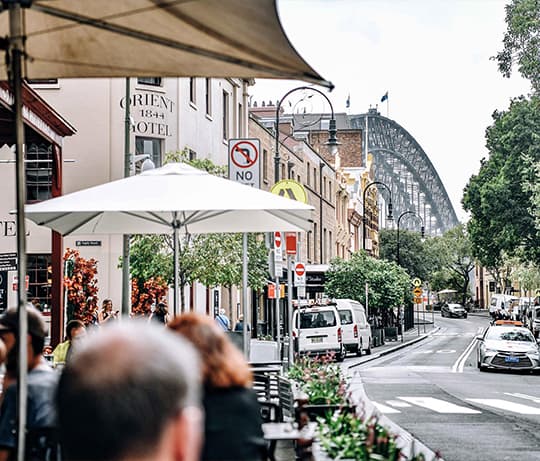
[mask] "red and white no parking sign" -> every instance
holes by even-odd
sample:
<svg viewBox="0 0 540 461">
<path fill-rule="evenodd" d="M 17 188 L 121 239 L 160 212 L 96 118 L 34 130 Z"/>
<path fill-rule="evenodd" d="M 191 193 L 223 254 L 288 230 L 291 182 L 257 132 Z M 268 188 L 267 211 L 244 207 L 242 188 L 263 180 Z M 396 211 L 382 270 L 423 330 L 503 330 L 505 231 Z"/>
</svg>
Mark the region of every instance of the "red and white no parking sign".
<svg viewBox="0 0 540 461">
<path fill-rule="evenodd" d="M 294 285 L 297 287 L 302 287 L 306 285 L 306 268 L 304 263 L 300 262 L 296 262 L 294 266 Z"/>
<path fill-rule="evenodd" d="M 260 139 L 229 139 L 229 179 L 254 187 L 260 188 Z"/>
</svg>

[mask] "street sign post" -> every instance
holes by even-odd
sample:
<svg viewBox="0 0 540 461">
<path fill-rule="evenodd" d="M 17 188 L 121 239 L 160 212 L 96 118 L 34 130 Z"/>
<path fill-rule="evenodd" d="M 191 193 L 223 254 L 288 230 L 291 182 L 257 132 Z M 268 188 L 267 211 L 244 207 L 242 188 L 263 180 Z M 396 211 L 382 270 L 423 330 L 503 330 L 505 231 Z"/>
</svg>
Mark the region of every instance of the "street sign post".
<svg viewBox="0 0 540 461">
<path fill-rule="evenodd" d="M 294 283 L 295 287 L 299 287 L 307 285 L 306 284 L 306 268 L 304 263 L 300 262 L 296 262 L 294 266 Z"/>
<path fill-rule="evenodd" d="M 286 232 L 285 234 L 286 250 L 286 254 L 289 255 L 296 255 L 297 249 L 297 236 L 296 232 Z"/>
<path fill-rule="evenodd" d="M 260 139 L 229 139 L 229 179 L 254 187 L 260 188 Z"/>
</svg>

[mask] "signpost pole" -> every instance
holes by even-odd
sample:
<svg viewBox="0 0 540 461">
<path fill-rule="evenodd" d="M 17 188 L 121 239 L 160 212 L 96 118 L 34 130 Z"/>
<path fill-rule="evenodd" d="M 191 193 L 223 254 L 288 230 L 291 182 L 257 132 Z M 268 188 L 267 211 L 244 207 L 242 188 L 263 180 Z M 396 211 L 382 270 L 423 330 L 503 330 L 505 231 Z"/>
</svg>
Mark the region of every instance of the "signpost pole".
<svg viewBox="0 0 540 461">
<path fill-rule="evenodd" d="M 250 333 L 248 329 L 249 322 L 248 319 L 249 312 L 248 299 L 248 233 L 243 233 L 243 265 L 242 282 L 243 280 L 242 289 L 242 303 L 243 323 L 242 321 L 243 329 L 243 349 L 244 355 L 249 362 L 250 358 Z"/>
<path fill-rule="evenodd" d="M 288 327 L 288 335 L 289 339 L 288 356 L 288 369 L 293 365 L 294 358 L 293 341 L 293 326 L 292 324 L 293 316 L 292 297 L 293 285 L 292 281 L 293 277 L 292 271 L 293 273 L 292 255 L 287 254 L 287 292 L 287 299 Z"/>
</svg>

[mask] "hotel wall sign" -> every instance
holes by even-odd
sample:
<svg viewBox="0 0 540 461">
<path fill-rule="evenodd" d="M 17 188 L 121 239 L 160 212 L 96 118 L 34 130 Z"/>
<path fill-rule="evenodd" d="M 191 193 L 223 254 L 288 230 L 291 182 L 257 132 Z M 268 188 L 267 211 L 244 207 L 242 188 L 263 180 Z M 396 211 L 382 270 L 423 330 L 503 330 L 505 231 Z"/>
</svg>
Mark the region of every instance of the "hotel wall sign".
<svg viewBox="0 0 540 461">
<path fill-rule="evenodd" d="M 149 136 L 159 136 L 168 137 L 172 136 L 169 120 L 169 114 L 174 113 L 174 101 L 161 94 L 136 92 L 130 96 L 130 112 L 134 120 L 132 127 L 132 131 L 137 134 Z M 120 107 L 125 110 L 125 97 L 120 100 Z"/>
</svg>

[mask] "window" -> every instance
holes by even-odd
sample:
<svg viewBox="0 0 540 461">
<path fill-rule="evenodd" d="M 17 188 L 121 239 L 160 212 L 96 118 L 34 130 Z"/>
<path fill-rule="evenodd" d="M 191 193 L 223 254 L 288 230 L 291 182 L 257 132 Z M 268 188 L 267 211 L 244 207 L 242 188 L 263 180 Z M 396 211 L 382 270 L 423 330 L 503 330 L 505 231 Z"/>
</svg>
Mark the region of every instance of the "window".
<svg viewBox="0 0 540 461">
<path fill-rule="evenodd" d="M 281 171 L 280 176 L 283 180 L 284 179 L 286 178 L 286 169 L 285 164 L 282 163 L 280 166 Z"/>
<path fill-rule="evenodd" d="M 190 78 L 189 79 L 189 98 L 190 103 L 195 104 L 196 104 L 196 79 L 192 77 Z"/>
<path fill-rule="evenodd" d="M 52 145 L 43 143 L 41 144 L 29 144 L 27 149 L 25 166 L 26 170 L 26 181 L 27 185 L 26 190 L 27 196 L 26 198 L 27 202 L 42 201 L 52 197 L 53 156 L 52 152 L 53 150 Z"/>
<path fill-rule="evenodd" d="M 162 164 L 162 140 L 156 138 L 136 137 L 136 154 L 147 154 L 154 163 L 156 167 L 160 167 Z"/>
<path fill-rule="evenodd" d="M 317 223 L 313 223 L 314 228 L 313 231 L 313 260 L 316 261 L 317 261 L 317 236 L 318 238 L 317 231 Z"/>
<path fill-rule="evenodd" d="M 328 236 L 328 260 L 332 259 L 333 255 L 333 251 L 332 236 L 332 231 L 329 231 Z"/>
<path fill-rule="evenodd" d="M 317 186 L 317 171 L 315 166 L 313 169 L 313 189 L 316 190 Z"/>
<path fill-rule="evenodd" d="M 51 286 L 52 282 L 51 277 L 51 254 L 29 254 L 27 257 L 27 273 L 29 277 L 28 299 L 32 300 L 36 299 L 40 303 L 42 310 L 49 310 L 51 303 Z"/>
<path fill-rule="evenodd" d="M 229 94 L 225 91 L 223 91 L 222 100 L 222 111 L 223 109 L 222 118 L 222 123 L 223 139 L 226 140 L 229 138 L 229 122 L 230 118 L 229 111 Z"/>
<path fill-rule="evenodd" d="M 190 149 L 189 148 L 188 156 L 190 161 L 196 160 L 197 156 L 197 154 L 194 150 Z"/>
<path fill-rule="evenodd" d="M 311 167 L 309 161 L 307 164 L 307 185 L 310 186 L 311 184 Z"/>
<path fill-rule="evenodd" d="M 323 263 L 324 264 L 327 260 L 327 255 L 328 251 L 327 244 L 327 230 L 325 227 L 323 230 L 323 238 L 322 245 L 323 255 L 321 255 L 321 263 Z"/>
<path fill-rule="evenodd" d="M 205 107 L 206 115 L 211 116 L 212 114 L 212 95 L 211 78 L 206 78 L 205 81 Z"/>
<path fill-rule="evenodd" d="M 311 261 L 311 253 L 312 255 L 311 249 L 312 231 L 308 231 L 307 236 L 307 259 L 309 264 Z"/>
<path fill-rule="evenodd" d="M 268 181 L 268 151 L 265 149 L 263 149 L 263 156 L 262 160 L 263 164 L 263 180 Z"/>
<path fill-rule="evenodd" d="M 142 77 L 137 79 L 137 83 L 152 86 L 156 86 L 161 87 L 162 85 L 162 78 L 160 77 Z"/>
<path fill-rule="evenodd" d="M 322 194 L 324 198 L 326 196 L 327 186 L 327 181 L 325 176 L 323 179 L 323 189 Z"/>
</svg>

